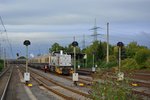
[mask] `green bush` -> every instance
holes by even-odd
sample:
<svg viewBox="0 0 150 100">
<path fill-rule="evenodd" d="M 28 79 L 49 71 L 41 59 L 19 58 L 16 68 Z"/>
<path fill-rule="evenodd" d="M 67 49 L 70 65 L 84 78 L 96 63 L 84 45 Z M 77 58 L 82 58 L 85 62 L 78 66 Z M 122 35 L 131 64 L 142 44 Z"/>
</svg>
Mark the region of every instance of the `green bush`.
<svg viewBox="0 0 150 100">
<path fill-rule="evenodd" d="M 122 61 L 122 67 L 120 67 L 124 70 L 128 70 L 139 69 L 139 65 L 136 63 L 135 59 L 129 58 L 127 59 L 126 59 Z"/>
<path fill-rule="evenodd" d="M 137 63 L 137 64 L 142 65 L 147 61 L 150 56 L 150 51 L 146 49 L 142 49 L 138 51 L 137 52 L 135 56 L 135 59 Z"/>
<path fill-rule="evenodd" d="M 109 57 L 109 61 L 112 62 L 112 61 L 116 61 L 117 59 L 115 55 L 110 55 Z"/>
<path fill-rule="evenodd" d="M 107 72 L 106 72 L 102 70 L 101 70 L 97 73 L 99 73 L 99 78 L 98 76 L 96 80 L 98 80 L 92 85 L 92 89 L 90 93 L 91 93 L 91 98 L 92 96 L 93 100 L 137 100 L 137 96 L 131 93 L 133 92 L 131 91 L 132 89 L 129 85 L 130 81 L 127 79 L 122 81 L 118 81 L 113 79 L 109 76 L 108 76 Z M 96 77 L 95 75 L 94 77 Z"/>
<path fill-rule="evenodd" d="M 150 69 L 150 59 L 148 59 L 145 64 L 145 68 Z"/>
<path fill-rule="evenodd" d="M 110 62 L 108 63 L 104 61 L 100 63 L 100 67 L 103 68 L 111 68 L 115 66 L 117 66 L 117 62 L 115 61 Z"/>
<path fill-rule="evenodd" d="M 136 60 L 132 58 L 129 58 L 122 61 L 122 67 L 120 67 L 124 70 L 129 70 L 142 69 L 150 69 L 150 60 L 147 60 L 146 62 L 139 65 L 136 61 Z"/>
<path fill-rule="evenodd" d="M 4 61 L 2 60 L 0 60 L 0 72 L 2 70 L 4 65 Z"/>
</svg>

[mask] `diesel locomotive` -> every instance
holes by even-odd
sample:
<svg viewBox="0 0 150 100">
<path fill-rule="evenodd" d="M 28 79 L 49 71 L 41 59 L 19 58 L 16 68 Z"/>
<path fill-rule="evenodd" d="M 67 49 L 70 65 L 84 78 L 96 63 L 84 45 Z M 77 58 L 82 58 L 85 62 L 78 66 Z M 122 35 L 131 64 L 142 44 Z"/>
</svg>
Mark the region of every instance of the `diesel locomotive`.
<svg viewBox="0 0 150 100">
<path fill-rule="evenodd" d="M 46 66 L 49 68 L 46 70 L 60 74 L 64 74 L 68 75 L 73 73 L 73 68 L 71 59 L 71 55 L 69 54 L 64 54 L 63 51 L 59 51 L 61 52 L 55 52 L 40 56 L 39 56 L 29 59 L 29 66 L 39 69 L 43 69 L 45 65 Z"/>
</svg>

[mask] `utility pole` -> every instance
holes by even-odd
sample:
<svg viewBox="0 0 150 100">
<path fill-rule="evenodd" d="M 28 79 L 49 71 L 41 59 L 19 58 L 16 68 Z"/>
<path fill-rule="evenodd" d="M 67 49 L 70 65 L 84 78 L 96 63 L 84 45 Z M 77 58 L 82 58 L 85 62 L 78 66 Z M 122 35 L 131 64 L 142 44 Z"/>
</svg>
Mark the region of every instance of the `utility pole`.
<svg viewBox="0 0 150 100">
<path fill-rule="evenodd" d="M 85 35 L 83 35 L 83 40 L 82 51 L 85 47 Z"/>
<path fill-rule="evenodd" d="M 2 53 L 1 42 L 0 45 L 0 60 L 2 57 Z"/>
<path fill-rule="evenodd" d="M 107 64 L 109 61 L 109 23 L 107 23 Z"/>
</svg>

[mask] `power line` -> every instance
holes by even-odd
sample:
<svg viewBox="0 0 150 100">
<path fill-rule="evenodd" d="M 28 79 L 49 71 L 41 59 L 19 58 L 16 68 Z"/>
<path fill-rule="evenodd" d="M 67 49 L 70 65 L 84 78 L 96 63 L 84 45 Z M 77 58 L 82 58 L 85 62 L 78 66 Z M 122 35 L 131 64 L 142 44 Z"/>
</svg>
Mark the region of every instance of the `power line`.
<svg viewBox="0 0 150 100">
<path fill-rule="evenodd" d="M 1 15 L 0 17 L 1 23 L 3 27 L 5 32 L 6 32 L 6 28 L 5 28 Z"/>
<path fill-rule="evenodd" d="M 95 23 L 93 28 L 89 30 L 93 30 L 93 35 L 90 35 L 94 37 L 93 40 L 94 38 L 93 42 L 96 41 L 97 41 L 97 36 L 101 34 L 97 34 L 97 29 L 101 28 L 99 27 L 97 27 L 96 22 L 96 17 L 95 19 Z"/>
<path fill-rule="evenodd" d="M 4 29 L 4 31 L 6 34 L 6 39 L 10 48 L 10 51 L 13 58 L 13 51 L 12 46 L 9 40 L 8 36 L 7 31 L 4 24 L 1 16 L 0 17 L 1 23 Z"/>
</svg>

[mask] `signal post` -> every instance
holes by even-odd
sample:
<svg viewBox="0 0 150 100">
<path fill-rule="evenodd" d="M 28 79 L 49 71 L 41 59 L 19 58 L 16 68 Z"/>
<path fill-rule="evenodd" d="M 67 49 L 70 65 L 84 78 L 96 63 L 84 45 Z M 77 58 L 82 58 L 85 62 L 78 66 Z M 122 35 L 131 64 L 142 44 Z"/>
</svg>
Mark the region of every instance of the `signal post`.
<svg viewBox="0 0 150 100">
<path fill-rule="evenodd" d="M 26 72 L 24 74 L 24 80 L 28 86 L 28 82 L 30 81 L 30 73 L 28 71 L 28 45 L 30 45 L 31 44 L 29 40 L 25 40 L 23 44 L 26 46 Z"/>
<path fill-rule="evenodd" d="M 117 45 L 119 47 L 119 51 L 118 49 L 119 53 L 118 56 L 119 54 L 119 59 L 118 72 L 118 80 L 120 81 L 124 79 L 124 74 L 125 73 L 121 72 L 120 68 L 121 70 L 121 48 L 125 45 L 121 42 L 118 42 Z"/>
<path fill-rule="evenodd" d="M 76 47 L 78 46 L 78 42 L 77 41 L 73 41 L 72 44 L 72 45 L 74 49 L 74 67 L 73 80 L 74 84 L 77 85 L 78 77 L 78 73 L 76 73 Z"/>
</svg>

